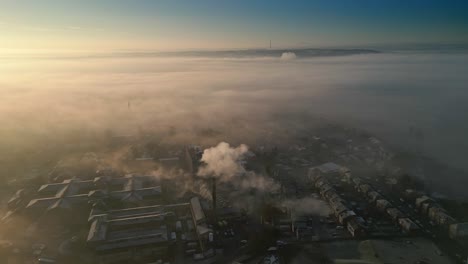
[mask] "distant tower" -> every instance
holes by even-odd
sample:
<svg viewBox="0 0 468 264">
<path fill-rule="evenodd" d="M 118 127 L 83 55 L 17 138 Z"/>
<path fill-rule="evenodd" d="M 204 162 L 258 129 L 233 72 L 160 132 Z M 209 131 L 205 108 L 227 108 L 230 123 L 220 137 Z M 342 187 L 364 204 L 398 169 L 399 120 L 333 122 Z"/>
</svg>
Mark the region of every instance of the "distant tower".
<svg viewBox="0 0 468 264">
<path fill-rule="evenodd" d="M 272 48 L 271 39 L 270 41 L 270 48 L 269 46 L 270 50 Z"/>
</svg>

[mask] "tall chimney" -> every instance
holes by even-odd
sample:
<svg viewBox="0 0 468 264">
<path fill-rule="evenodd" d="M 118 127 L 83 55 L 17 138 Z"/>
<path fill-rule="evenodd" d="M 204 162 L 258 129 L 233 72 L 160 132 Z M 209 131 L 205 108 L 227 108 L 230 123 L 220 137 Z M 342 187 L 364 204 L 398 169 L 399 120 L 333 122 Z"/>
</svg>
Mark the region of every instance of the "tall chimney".
<svg viewBox="0 0 468 264">
<path fill-rule="evenodd" d="M 212 181 L 212 203 L 213 211 L 215 219 L 216 221 L 216 180 L 213 176 Z"/>
</svg>

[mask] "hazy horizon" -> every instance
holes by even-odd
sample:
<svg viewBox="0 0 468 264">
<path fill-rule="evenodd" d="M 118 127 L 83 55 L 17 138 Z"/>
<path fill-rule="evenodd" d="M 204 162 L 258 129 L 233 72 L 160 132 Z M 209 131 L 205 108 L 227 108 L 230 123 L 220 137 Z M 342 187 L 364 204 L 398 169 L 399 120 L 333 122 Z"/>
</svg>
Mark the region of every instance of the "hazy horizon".
<svg viewBox="0 0 468 264">
<path fill-rule="evenodd" d="M 251 141 L 262 137 L 262 133 L 274 123 L 279 113 L 294 116 L 304 114 L 368 130 L 396 145 L 425 153 L 453 166 L 467 169 L 463 156 L 468 154 L 467 142 L 464 137 L 468 130 L 462 123 L 464 106 L 455 102 L 468 98 L 468 94 L 462 87 L 466 80 L 466 53 L 413 53 L 383 52 L 372 54 L 329 54 L 302 58 L 294 53 L 285 52 L 286 56 L 281 55 L 237 58 L 192 56 L 164 57 L 144 56 L 102 57 L 31 59 L 3 58 L 0 70 L 5 73 L 0 79 L 2 86 L 4 133 L 9 134 L 20 128 L 17 134 L 2 137 L 9 142 L 19 135 L 46 136 L 54 126 L 58 134 L 81 127 L 96 131 L 110 129 L 121 131 L 133 125 L 153 127 L 158 123 L 190 131 L 195 127 L 206 127 L 223 130 L 230 120 L 236 120 L 249 128 L 244 140 Z M 421 142 L 408 136 L 409 127 L 416 127 L 424 131 L 425 139 Z M 116 122 L 112 117 L 116 110 L 127 121 Z M 298 121 L 294 129 L 303 129 L 302 121 Z M 248 111 L 255 111 L 257 116 L 253 120 Z M 131 112 L 126 108 L 129 101 L 132 106 Z M 283 124 L 279 122 L 276 126 L 280 129 Z M 237 101 L 242 107 L 235 107 Z"/>
</svg>

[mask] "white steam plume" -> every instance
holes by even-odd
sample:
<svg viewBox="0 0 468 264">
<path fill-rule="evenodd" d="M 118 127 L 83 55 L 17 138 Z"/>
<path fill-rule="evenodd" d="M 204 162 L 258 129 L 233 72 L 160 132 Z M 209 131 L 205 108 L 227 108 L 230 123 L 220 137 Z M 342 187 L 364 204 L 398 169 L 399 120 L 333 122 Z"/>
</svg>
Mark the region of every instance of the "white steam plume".
<svg viewBox="0 0 468 264">
<path fill-rule="evenodd" d="M 278 189 L 278 185 L 270 178 L 257 174 L 251 171 L 247 171 L 242 164 L 247 156 L 252 154 L 246 145 L 242 144 L 237 147 L 231 147 L 227 142 L 221 142 L 217 146 L 205 150 L 201 159 L 205 164 L 199 168 L 197 175 L 204 178 L 213 177 L 222 183 L 229 183 L 240 189 L 247 189 L 254 188 L 260 190 L 274 190 Z"/>
<path fill-rule="evenodd" d="M 292 60 L 297 58 L 296 54 L 293 52 L 283 52 L 281 56 L 281 60 Z"/>
<path fill-rule="evenodd" d="M 214 177 L 218 178 L 222 181 L 230 181 L 234 177 L 245 172 L 245 170 L 241 163 L 249 151 L 247 146 L 243 144 L 235 148 L 231 148 L 229 144 L 225 142 L 221 142 L 215 147 L 204 150 L 203 155 L 201 160 L 207 165 L 200 168 L 197 174 L 202 177 Z"/>
</svg>

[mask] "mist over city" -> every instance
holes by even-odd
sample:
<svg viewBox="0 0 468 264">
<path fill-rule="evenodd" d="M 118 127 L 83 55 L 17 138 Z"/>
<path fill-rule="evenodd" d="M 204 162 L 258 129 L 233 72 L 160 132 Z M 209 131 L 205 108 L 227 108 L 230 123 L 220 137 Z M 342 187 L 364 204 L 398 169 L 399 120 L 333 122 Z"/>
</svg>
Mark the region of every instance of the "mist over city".
<svg viewBox="0 0 468 264">
<path fill-rule="evenodd" d="M 297 2 L 283 7 L 277 0 L 230 3 L 204 2 L 197 5 L 189 2 L 113 1 L 54 2 L 0 3 L 0 178 L 0 263 L 278 263 L 467 263 L 468 233 L 468 162 L 468 103 L 468 22 L 464 13 L 468 6 L 463 1 L 414 1 L 406 3 Z"/>
</svg>

